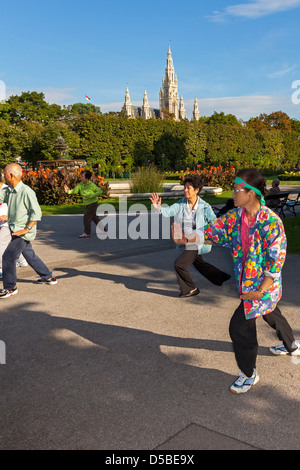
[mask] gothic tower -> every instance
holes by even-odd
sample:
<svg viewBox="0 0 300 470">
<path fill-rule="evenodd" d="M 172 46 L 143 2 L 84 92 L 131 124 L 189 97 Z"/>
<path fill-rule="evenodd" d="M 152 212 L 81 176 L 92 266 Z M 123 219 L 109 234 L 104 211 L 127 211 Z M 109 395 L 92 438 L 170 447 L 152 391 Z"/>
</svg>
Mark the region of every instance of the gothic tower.
<svg viewBox="0 0 300 470">
<path fill-rule="evenodd" d="M 179 113 L 179 119 L 182 120 L 186 119 L 187 118 L 186 115 L 183 99 L 182 95 L 180 98 Z"/>
<path fill-rule="evenodd" d="M 174 115 L 175 120 L 179 120 L 179 110 L 178 87 L 178 82 L 177 77 L 175 74 L 171 52 L 170 45 L 169 46 L 166 65 L 165 70 L 165 75 L 162 81 L 162 87 L 160 90 L 159 98 L 160 102 L 160 115 L 163 119 L 164 115 L 164 109 L 169 113 Z"/>
<path fill-rule="evenodd" d="M 198 120 L 199 118 L 199 114 L 198 103 L 197 98 L 195 98 L 194 103 L 193 116 L 193 120 Z"/>
<path fill-rule="evenodd" d="M 132 104 L 131 104 L 129 92 L 128 87 L 126 88 L 125 97 L 125 102 L 123 106 L 123 110 L 125 111 L 125 115 L 129 117 L 134 117 L 132 108 Z"/>
<path fill-rule="evenodd" d="M 145 89 L 144 93 L 142 109 L 142 114 L 141 114 L 144 119 L 149 119 L 151 116 L 150 112 L 150 108 L 149 104 L 146 90 Z"/>
</svg>

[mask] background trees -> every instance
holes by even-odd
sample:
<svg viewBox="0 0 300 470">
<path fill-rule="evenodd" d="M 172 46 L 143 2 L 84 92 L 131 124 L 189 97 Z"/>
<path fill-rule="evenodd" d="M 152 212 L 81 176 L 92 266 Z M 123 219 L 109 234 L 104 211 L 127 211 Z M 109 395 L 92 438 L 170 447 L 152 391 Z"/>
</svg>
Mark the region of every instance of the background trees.
<svg viewBox="0 0 300 470">
<path fill-rule="evenodd" d="M 103 175 L 109 172 L 117 175 L 130 171 L 134 168 L 152 163 L 160 170 L 180 170 L 187 167 L 195 168 L 199 165 L 232 165 L 236 168 L 255 165 L 259 168 L 274 170 L 293 168 L 300 160 L 300 121 L 293 119 L 280 111 L 251 118 L 246 122 L 239 121 L 233 114 L 215 113 L 209 117 L 202 117 L 197 121 L 185 121 L 177 122 L 172 119 L 129 119 L 121 113 L 101 114 L 100 108 L 89 103 L 78 103 L 65 107 L 47 103 L 43 93 L 31 92 L 24 92 L 20 95 L 11 96 L 5 104 L 0 104 L 0 166 L 4 166 L 18 157 L 34 166 L 38 160 L 56 159 L 59 155 L 53 148 L 57 138 L 62 135 L 69 148 L 66 158 L 84 158 L 90 166 L 98 164 Z"/>
</svg>

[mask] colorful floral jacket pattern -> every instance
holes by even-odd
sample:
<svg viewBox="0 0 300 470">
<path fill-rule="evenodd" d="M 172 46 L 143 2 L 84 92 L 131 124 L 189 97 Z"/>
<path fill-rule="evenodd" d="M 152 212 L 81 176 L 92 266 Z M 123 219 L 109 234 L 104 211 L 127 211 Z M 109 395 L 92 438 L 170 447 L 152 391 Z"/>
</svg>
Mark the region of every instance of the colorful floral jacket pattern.
<svg viewBox="0 0 300 470">
<path fill-rule="evenodd" d="M 242 208 L 236 208 L 231 210 L 215 221 L 204 228 L 204 233 L 205 243 L 224 246 L 230 248 L 232 253 L 236 280 L 238 287 L 243 292 L 256 291 L 262 282 L 265 275 L 273 277 L 274 281 L 264 297 L 258 301 L 244 300 L 244 308 L 246 319 L 250 319 L 264 315 L 272 312 L 275 308 L 282 295 L 282 283 L 281 272 L 286 256 L 286 250 L 287 242 L 283 224 L 281 220 L 272 210 L 265 206 L 261 206 L 260 210 L 249 226 L 249 250 L 245 262 L 244 270 L 242 270 L 243 255 L 241 237 L 241 224 Z"/>
</svg>

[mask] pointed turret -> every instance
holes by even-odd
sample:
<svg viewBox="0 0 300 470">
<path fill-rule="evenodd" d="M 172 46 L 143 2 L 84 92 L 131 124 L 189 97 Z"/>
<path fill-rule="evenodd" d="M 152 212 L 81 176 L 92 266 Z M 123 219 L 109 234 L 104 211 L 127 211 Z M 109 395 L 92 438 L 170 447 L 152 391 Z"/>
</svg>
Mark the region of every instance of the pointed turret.
<svg viewBox="0 0 300 470">
<path fill-rule="evenodd" d="M 150 114 L 150 108 L 149 104 L 146 90 L 145 89 L 144 93 L 142 109 L 142 117 L 145 119 L 149 119 L 151 117 Z"/>
<path fill-rule="evenodd" d="M 186 119 L 186 115 L 183 99 L 182 95 L 180 98 L 179 113 L 179 119 L 181 120 Z"/>
<path fill-rule="evenodd" d="M 195 98 L 194 103 L 193 116 L 193 120 L 198 120 L 200 116 L 199 114 L 198 103 L 197 98 Z"/>
<path fill-rule="evenodd" d="M 125 111 L 126 116 L 131 117 L 133 117 L 133 113 L 132 106 L 130 99 L 129 90 L 127 86 L 125 94 L 125 102 L 123 106 L 123 110 Z"/>
<path fill-rule="evenodd" d="M 164 115 L 164 110 L 173 115 L 176 121 L 179 119 L 178 96 L 178 82 L 177 77 L 174 70 L 173 61 L 171 52 L 170 43 L 169 45 L 165 70 L 165 74 L 162 81 L 162 89 L 160 93 L 160 114 L 162 118 Z"/>
</svg>

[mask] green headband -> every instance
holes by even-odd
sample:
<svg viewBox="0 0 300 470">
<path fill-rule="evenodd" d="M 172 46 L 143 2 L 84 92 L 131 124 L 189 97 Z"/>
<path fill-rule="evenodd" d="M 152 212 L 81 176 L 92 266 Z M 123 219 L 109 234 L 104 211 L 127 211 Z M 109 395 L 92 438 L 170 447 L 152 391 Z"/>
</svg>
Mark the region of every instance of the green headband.
<svg viewBox="0 0 300 470">
<path fill-rule="evenodd" d="M 247 188 L 253 190 L 259 197 L 260 195 L 261 200 L 261 204 L 264 205 L 265 205 L 265 201 L 264 197 L 259 189 L 256 188 L 250 185 L 243 180 L 239 177 L 235 177 L 237 178 L 234 181 L 234 183 L 239 184 Z"/>
</svg>

